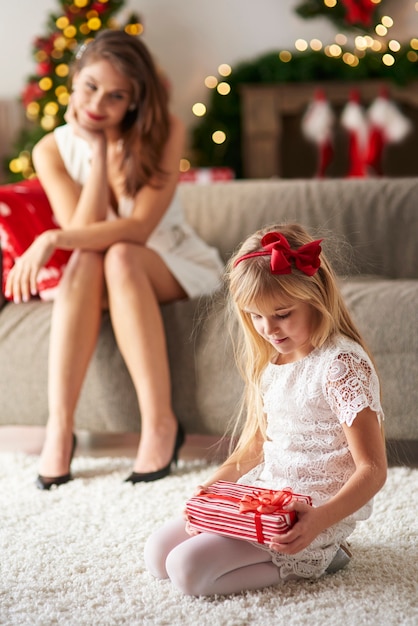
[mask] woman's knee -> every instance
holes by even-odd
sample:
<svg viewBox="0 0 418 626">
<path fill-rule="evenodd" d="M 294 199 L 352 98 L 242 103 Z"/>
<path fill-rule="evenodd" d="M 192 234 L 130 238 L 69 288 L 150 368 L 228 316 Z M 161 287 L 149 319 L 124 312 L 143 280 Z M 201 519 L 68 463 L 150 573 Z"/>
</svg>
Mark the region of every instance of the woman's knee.
<svg viewBox="0 0 418 626">
<path fill-rule="evenodd" d="M 141 248 L 137 245 L 124 242 L 118 242 L 111 246 L 106 252 L 104 265 L 105 273 L 108 283 L 113 284 L 120 284 L 121 280 L 130 275 L 133 269 L 137 272 L 140 267 L 140 261 L 138 252 Z"/>
<path fill-rule="evenodd" d="M 88 284 L 92 288 L 94 284 L 102 286 L 104 274 L 103 269 L 103 253 L 75 250 L 71 256 L 66 268 L 60 284 L 60 289 L 77 289 Z"/>
</svg>

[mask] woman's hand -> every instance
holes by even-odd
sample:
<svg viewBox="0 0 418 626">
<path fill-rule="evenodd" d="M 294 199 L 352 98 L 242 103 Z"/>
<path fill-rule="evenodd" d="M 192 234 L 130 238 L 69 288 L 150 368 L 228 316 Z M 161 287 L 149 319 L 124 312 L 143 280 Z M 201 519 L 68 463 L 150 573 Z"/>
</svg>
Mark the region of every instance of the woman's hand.
<svg viewBox="0 0 418 626">
<path fill-rule="evenodd" d="M 294 501 L 285 508 L 288 511 L 295 511 L 297 514 L 297 520 L 293 527 L 287 532 L 273 536 L 270 541 L 269 547 L 274 550 L 281 553 L 293 555 L 308 547 L 312 542 L 326 527 L 320 507 L 315 508 L 303 502 Z"/>
<path fill-rule="evenodd" d="M 15 303 L 28 302 L 31 296 L 37 295 L 38 291 L 37 284 L 37 278 L 40 270 L 45 265 L 52 255 L 56 247 L 56 236 L 57 230 L 49 230 L 44 232 L 36 238 L 29 248 L 15 262 L 8 275 L 5 287 L 5 294 L 7 298 L 12 297 Z"/>
<path fill-rule="evenodd" d="M 101 130 L 93 130 L 81 124 L 78 119 L 73 101 L 70 99 L 64 118 L 67 123 L 73 128 L 75 134 L 86 141 L 92 148 L 97 145 L 100 147 L 106 146 L 106 138 L 104 132 Z"/>
</svg>

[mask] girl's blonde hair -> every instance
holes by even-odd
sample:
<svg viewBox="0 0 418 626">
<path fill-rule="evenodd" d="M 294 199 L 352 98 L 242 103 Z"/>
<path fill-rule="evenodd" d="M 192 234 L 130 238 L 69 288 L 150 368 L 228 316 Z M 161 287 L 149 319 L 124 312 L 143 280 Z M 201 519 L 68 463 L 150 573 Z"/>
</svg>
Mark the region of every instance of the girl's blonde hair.
<svg viewBox="0 0 418 626">
<path fill-rule="evenodd" d="M 150 53 L 142 41 L 136 37 L 119 30 L 104 30 L 83 46 L 77 55 L 72 70 L 72 75 L 89 65 L 99 60 L 106 59 L 124 76 L 131 82 L 133 94 L 133 102 L 122 121 L 123 146 L 124 154 L 123 169 L 125 176 L 125 191 L 128 196 L 134 196 L 141 187 L 152 182 L 155 177 L 164 175 L 160 165 L 164 147 L 169 137 L 170 121 L 168 105 L 168 91 Z"/>
<path fill-rule="evenodd" d="M 277 354 L 273 346 L 260 336 L 254 328 L 250 314 L 245 312 L 254 306 L 270 302 L 278 297 L 287 303 L 301 302 L 308 303 L 314 310 L 311 342 L 315 349 L 320 347 L 327 341 L 340 334 L 347 336 L 360 344 L 372 360 L 372 357 L 344 302 L 338 286 L 336 276 L 323 251 L 320 255 L 320 267 L 312 277 L 298 270 L 292 263 L 291 273 L 282 275 L 272 274 L 270 266 L 271 256 L 259 256 L 237 262 L 243 255 L 262 250 L 261 238 L 268 232 L 278 232 L 286 237 L 292 251 L 314 240 L 300 224 L 278 224 L 258 231 L 247 239 L 230 259 L 226 269 L 226 278 L 229 295 L 229 312 L 232 321 L 237 319 L 242 332 L 238 333 L 232 332 L 236 361 L 245 383 L 245 393 L 241 409 L 241 416 L 245 421 L 233 453 L 233 460 L 239 464 L 240 459 L 247 454 L 259 432 L 265 438 L 265 420 L 261 398 L 261 376 L 266 366 Z M 242 420 L 238 420 L 232 438 L 233 443 L 240 432 Z"/>
</svg>

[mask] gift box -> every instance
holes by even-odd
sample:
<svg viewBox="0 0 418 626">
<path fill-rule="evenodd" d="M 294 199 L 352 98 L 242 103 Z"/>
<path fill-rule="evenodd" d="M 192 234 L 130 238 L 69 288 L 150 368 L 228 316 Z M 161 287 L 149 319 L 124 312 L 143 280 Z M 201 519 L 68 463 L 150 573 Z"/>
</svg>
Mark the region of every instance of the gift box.
<svg viewBox="0 0 418 626">
<path fill-rule="evenodd" d="M 289 488 L 281 491 L 256 488 L 252 486 L 238 484 L 225 481 L 218 481 L 206 489 L 204 493 L 192 497 L 186 504 L 186 513 L 190 528 L 198 531 L 215 533 L 239 539 L 257 542 L 261 544 L 269 543 L 272 536 L 286 532 L 293 526 L 297 518 L 296 512 L 283 509 L 293 501 L 297 500 L 312 505 L 311 497 L 294 493 Z"/>
<path fill-rule="evenodd" d="M 185 172 L 180 172 L 180 182 L 193 182 L 203 184 L 208 184 L 212 182 L 232 181 L 235 177 L 234 171 L 230 168 L 226 167 L 203 167 L 201 168 L 192 168 Z"/>
</svg>

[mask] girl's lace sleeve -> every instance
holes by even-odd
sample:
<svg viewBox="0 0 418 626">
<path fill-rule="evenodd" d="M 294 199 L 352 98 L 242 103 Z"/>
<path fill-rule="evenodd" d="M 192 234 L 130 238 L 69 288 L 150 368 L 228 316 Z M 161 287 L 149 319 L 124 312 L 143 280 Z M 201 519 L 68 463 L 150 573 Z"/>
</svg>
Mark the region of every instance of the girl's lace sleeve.
<svg viewBox="0 0 418 626">
<path fill-rule="evenodd" d="M 351 426 L 357 414 L 368 407 L 377 413 L 379 422 L 383 419 L 383 415 L 380 400 L 380 391 L 378 378 L 375 369 L 367 358 L 359 353 L 351 352 L 342 352 L 335 356 L 326 371 L 325 382 L 325 395 L 332 411 L 337 417 L 340 423 L 344 423 Z"/>
</svg>

